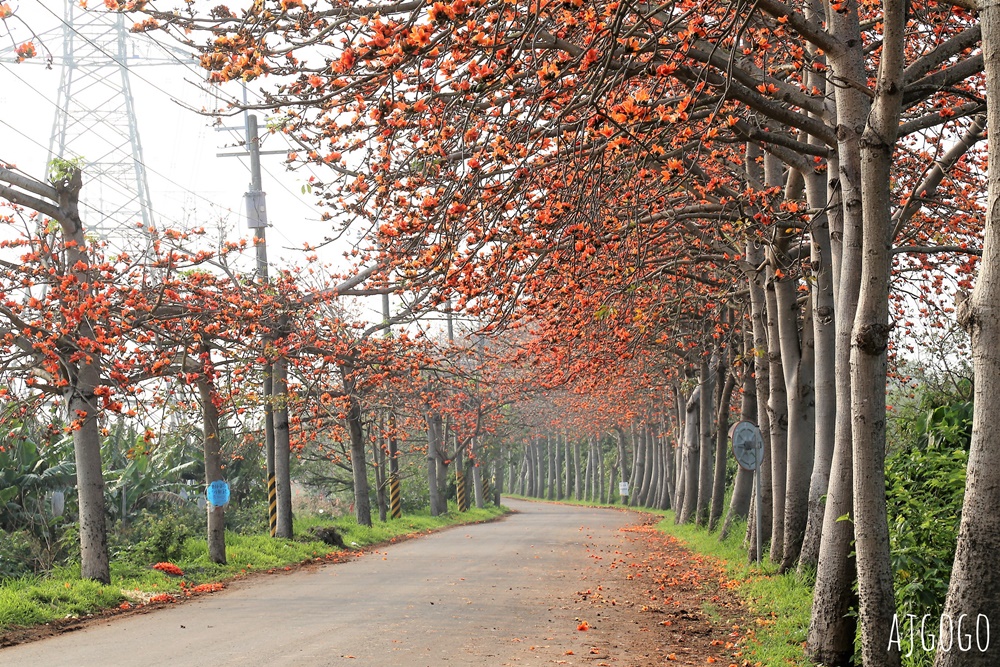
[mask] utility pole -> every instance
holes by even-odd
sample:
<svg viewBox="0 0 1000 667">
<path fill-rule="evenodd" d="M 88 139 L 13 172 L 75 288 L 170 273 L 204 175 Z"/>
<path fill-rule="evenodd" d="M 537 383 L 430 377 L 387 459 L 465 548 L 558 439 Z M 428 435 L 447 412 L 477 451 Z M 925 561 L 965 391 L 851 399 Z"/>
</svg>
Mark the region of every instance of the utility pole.
<svg viewBox="0 0 1000 667">
<path fill-rule="evenodd" d="M 250 157 L 251 182 L 245 197 L 247 225 L 253 230 L 256 255 L 256 273 L 261 285 L 269 285 L 266 238 L 266 230 L 268 223 L 265 194 L 263 190 L 260 158 L 261 154 L 285 154 L 285 151 L 261 151 L 257 115 L 245 113 L 245 128 L 245 139 L 246 151 L 216 154 L 220 157 Z M 269 528 L 272 538 L 277 534 L 278 505 L 275 466 L 275 437 L 273 375 L 273 365 L 267 360 L 264 367 L 263 389 L 265 421 L 265 445 Z M 272 340 L 266 336 L 262 341 L 264 359 L 269 359 L 268 348 Z M 218 128 L 223 131 L 237 128 Z"/>
<path fill-rule="evenodd" d="M 389 405 L 388 426 L 389 430 L 388 439 L 389 474 L 388 480 L 389 490 L 389 513 L 391 518 L 398 518 L 402 517 L 401 506 L 401 488 L 399 476 L 398 447 L 395 431 L 396 425 L 396 419 L 393 406 Z M 382 296 L 382 308 L 383 322 L 386 328 L 384 334 L 386 339 L 392 339 L 390 304 L 389 294 L 385 292 Z"/>
<path fill-rule="evenodd" d="M 265 194 L 262 189 L 259 139 L 256 114 L 246 115 L 246 142 L 249 153 L 251 177 L 250 189 L 245 196 L 248 226 L 253 227 L 258 279 L 263 286 L 269 285 L 266 237 L 267 216 Z M 266 338 L 261 342 L 264 348 L 264 378 L 263 382 L 265 433 L 266 478 L 269 531 L 272 538 L 277 534 L 277 501 L 275 467 L 275 438 L 273 404 L 273 369 L 266 350 L 271 340 Z"/>
</svg>

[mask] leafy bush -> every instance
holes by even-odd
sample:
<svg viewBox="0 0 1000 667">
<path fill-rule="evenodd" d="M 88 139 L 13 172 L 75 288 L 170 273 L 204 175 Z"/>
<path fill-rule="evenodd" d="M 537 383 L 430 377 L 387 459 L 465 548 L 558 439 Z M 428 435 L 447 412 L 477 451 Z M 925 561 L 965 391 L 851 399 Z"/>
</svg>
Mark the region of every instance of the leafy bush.
<svg viewBox="0 0 1000 667">
<path fill-rule="evenodd" d="M 901 614 L 939 614 L 943 606 L 952 567 L 963 501 L 968 453 L 962 449 L 949 449 L 933 446 L 923 450 L 915 449 L 895 455 L 886 463 L 887 495 L 892 565 L 895 573 L 897 606 Z"/>
<path fill-rule="evenodd" d="M 189 506 L 181 508 L 171 504 L 163 504 L 153 510 L 142 510 L 133 522 L 126 527 L 120 527 L 111 537 L 111 552 L 113 557 L 128 560 L 138 565 L 147 565 L 160 561 L 168 561 L 180 559 L 186 540 L 201 533 L 206 519 L 193 502 Z"/>
<path fill-rule="evenodd" d="M 62 522 L 61 517 L 54 515 L 51 506 L 51 495 L 56 492 L 63 493 L 75 485 L 75 465 L 73 461 L 71 438 L 63 438 L 54 442 L 37 441 L 27 425 L 18 424 L 9 430 L 7 438 L 0 445 L 0 529 L 10 531 L 25 529 L 44 541 L 54 541 L 53 528 Z"/>
<path fill-rule="evenodd" d="M 34 573 L 32 565 L 34 549 L 30 533 L 24 530 L 9 532 L 0 530 L 0 580 L 19 577 Z"/>
<path fill-rule="evenodd" d="M 943 609 L 953 563 L 964 495 L 971 429 L 972 403 L 965 401 L 956 401 L 952 403 L 927 407 L 912 418 L 902 432 L 908 434 L 907 442 L 886 460 L 886 473 L 891 559 L 898 617 L 902 619 L 911 613 L 920 619 L 926 614 L 937 619 Z M 930 665 L 934 654 L 916 651 L 904 661 L 908 667 Z"/>
<path fill-rule="evenodd" d="M 237 505 L 231 502 L 226 509 L 226 527 L 228 531 L 244 534 L 260 534 L 269 532 L 267 506 L 266 502 L 262 501 L 254 503 Z"/>
</svg>

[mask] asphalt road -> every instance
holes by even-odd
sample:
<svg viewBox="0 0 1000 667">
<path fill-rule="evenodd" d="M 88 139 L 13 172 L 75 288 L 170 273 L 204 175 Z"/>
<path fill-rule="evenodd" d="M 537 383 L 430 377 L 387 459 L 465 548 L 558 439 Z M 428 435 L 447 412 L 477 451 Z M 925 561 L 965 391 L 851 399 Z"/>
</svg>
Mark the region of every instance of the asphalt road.
<svg viewBox="0 0 1000 667">
<path fill-rule="evenodd" d="M 258 577 L 221 592 L 146 614 L 133 614 L 41 641 L 0 650 L 0 664 L 33 666 L 186 665 L 213 667 L 224 665 L 318 665 L 389 666 L 595 664 L 587 653 L 596 633 L 577 631 L 577 592 L 597 584 L 601 566 L 587 552 L 610 551 L 622 542 L 618 528 L 636 519 L 626 512 L 507 500 L 517 513 L 499 522 L 454 528 L 394 545 L 346 563 L 326 565 L 289 574 Z"/>
</svg>

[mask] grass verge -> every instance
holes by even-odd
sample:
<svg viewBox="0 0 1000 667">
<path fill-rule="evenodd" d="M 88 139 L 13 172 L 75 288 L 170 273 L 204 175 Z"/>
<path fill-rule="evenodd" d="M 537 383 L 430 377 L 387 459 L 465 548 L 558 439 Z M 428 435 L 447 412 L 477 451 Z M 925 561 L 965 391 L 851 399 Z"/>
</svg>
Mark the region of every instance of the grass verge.
<svg viewBox="0 0 1000 667">
<path fill-rule="evenodd" d="M 172 563 L 183 571 L 183 576 L 173 576 L 152 568 L 153 563 L 139 564 L 127 561 L 113 561 L 111 567 L 111 585 L 104 585 L 80 578 L 79 566 L 56 569 L 47 576 L 0 580 L 0 640 L 10 630 L 46 624 L 64 619 L 75 619 L 110 609 L 126 610 L 152 602 L 168 602 L 215 589 L 219 583 L 246 576 L 253 572 L 286 570 L 297 564 L 320 561 L 334 562 L 348 558 L 365 548 L 452 526 L 491 520 L 509 512 L 506 508 L 491 507 L 460 513 L 452 506 L 447 514 L 437 517 L 426 515 L 411 515 L 366 527 L 358 525 L 352 517 L 304 516 L 295 520 L 293 540 L 275 539 L 265 535 L 243 535 L 227 532 L 226 539 L 227 565 L 209 562 L 205 538 L 190 538 L 185 543 L 181 557 Z M 336 526 L 350 550 L 336 552 L 323 542 L 311 540 L 307 531 L 313 526 Z"/>
<path fill-rule="evenodd" d="M 777 567 L 765 559 L 761 565 L 747 562 L 747 552 L 742 543 L 745 525 L 734 525 L 725 541 L 720 542 L 717 533 L 710 533 L 703 528 L 688 524 L 675 525 L 673 512 L 655 512 L 665 518 L 657 524 L 657 529 L 676 538 L 693 551 L 713 557 L 718 560 L 731 580 L 737 583 L 734 589 L 752 616 L 752 622 L 757 626 L 748 629 L 749 641 L 742 656 L 752 664 L 773 667 L 791 666 L 806 667 L 812 665 L 804 655 L 803 647 L 807 634 L 812 602 L 812 589 L 793 572 L 780 574 Z"/>
</svg>

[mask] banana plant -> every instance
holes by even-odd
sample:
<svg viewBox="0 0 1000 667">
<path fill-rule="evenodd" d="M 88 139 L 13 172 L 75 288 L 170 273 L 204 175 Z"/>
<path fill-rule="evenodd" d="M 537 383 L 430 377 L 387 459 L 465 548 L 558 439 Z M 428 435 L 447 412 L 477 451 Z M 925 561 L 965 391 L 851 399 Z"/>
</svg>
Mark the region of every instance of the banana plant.
<svg viewBox="0 0 1000 667">
<path fill-rule="evenodd" d="M 147 507 L 158 502 L 167 502 L 183 506 L 187 501 L 182 493 L 189 480 L 199 481 L 202 462 L 195 453 L 197 449 L 189 446 L 183 434 L 166 439 L 154 447 L 150 446 L 143 432 L 119 423 L 104 441 L 105 476 L 108 481 L 106 489 L 106 505 L 112 519 L 126 522 L 143 507 Z"/>
<path fill-rule="evenodd" d="M 75 485 L 75 466 L 72 453 L 72 438 L 65 435 L 42 448 L 37 444 L 23 423 L 7 429 L 7 436 L 0 444 L 0 507 L 4 508 L 0 516 L 0 529 L 10 531 L 27 529 L 41 539 L 52 540 L 54 527 L 63 521 L 61 517 L 62 512 L 54 513 L 50 506 L 53 495 L 64 494 Z"/>
</svg>

